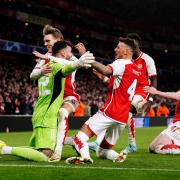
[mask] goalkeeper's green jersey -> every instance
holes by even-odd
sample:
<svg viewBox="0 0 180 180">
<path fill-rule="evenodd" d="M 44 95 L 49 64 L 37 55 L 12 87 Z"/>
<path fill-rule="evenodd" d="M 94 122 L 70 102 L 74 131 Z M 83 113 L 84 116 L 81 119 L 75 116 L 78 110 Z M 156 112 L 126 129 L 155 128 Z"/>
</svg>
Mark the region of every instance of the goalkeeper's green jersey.
<svg viewBox="0 0 180 180">
<path fill-rule="evenodd" d="M 57 117 L 60 106 L 61 107 L 63 100 L 64 91 L 65 77 L 68 73 L 72 73 L 75 69 L 70 65 L 65 65 L 57 63 L 50 63 L 52 70 L 52 71 L 47 77 L 45 76 L 40 77 L 38 81 L 39 96 L 37 102 L 35 106 L 34 111 L 32 118 L 32 120 L 33 128 L 40 127 L 58 128 L 57 127 Z"/>
</svg>

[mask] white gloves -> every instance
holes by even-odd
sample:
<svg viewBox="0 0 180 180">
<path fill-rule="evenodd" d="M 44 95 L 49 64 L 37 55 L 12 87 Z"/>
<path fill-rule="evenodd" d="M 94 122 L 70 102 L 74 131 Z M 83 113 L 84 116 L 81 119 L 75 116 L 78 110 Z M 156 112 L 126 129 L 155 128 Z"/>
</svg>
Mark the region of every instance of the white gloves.
<svg viewBox="0 0 180 180">
<path fill-rule="evenodd" d="M 78 61 L 75 62 L 75 66 L 78 68 L 86 67 L 85 68 L 91 67 L 91 64 L 95 62 L 95 58 L 92 53 L 88 52 L 87 52 L 81 56 Z"/>
</svg>

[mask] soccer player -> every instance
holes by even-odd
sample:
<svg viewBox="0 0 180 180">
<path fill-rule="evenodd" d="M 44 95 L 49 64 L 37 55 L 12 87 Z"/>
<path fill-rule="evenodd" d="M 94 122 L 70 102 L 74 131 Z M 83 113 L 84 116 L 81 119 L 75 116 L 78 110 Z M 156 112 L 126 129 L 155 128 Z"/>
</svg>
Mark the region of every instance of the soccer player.
<svg viewBox="0 0 180 180">
<path fill-rule="evenodd" d="M 87 53 L 78 60 L 79 61 L 73 62 L 69 62 L 64 59 L 69 59 L 72 55 L 72 53 L 64 41 L 59 41 L 54 44 L 52 49 L 53 55 L 63 59 L 62 64 L 59 61 L 58 63 L 50 62 L 48 64 L 51 71 L 44 76 L 41 76 L 38 81 L 39 85 L 39 95 L 38 100 L 36 104 L 32 118 L 33 126 L 33 134 L 31 140 L 31 146 L 35 148 L 35 149 L 19 147 L 14 147 L 6 146 L 1 140 L 0 145 L 0 154 L 10 154 L 22 157 L 30 160 L 39 161 L 48 161 L 48 159 L 51 155 L 54 149 L 56 144 L 57 126 L 57 121 L 59 108 L 60 108 L 63 101 L 64 87 L 65 77 L 66 75 L 83 66 L 85 61 L 90 57 L 94 60 L 93 54 Z"/>
<path fill-rule="evenodd" d="M 138 47 L 136 51 L 133 56 L 134 62 L 138 69 L 141 73 L 141 77 L 137 85 L 136 91 L 131 104 L 130 110 L 127 127 L 128 129 L 128 135 L 129 145 L 125 148 L 124 152 L 129 153 L 136 152 L 137 148 L 135 138 L 135 123 L 133 117 L 133 116 L 137 114 L 140 115 L 145 115 L 149 112 L 153 99 L 152 95 L 149 96 L 149 94 L 145 92 L 144 93 L 143 87 L 150 85 L 154 87 L 157 87 L 157 76 L 155 64 L 153 59 L 148 55 L 142 52 L 139 47 L 140 47 L 141 43 L 141 39 L 139 35 L 135 33 L 132 33 L 127 35 L 127 37 L 135 40 L 138 45 Z M 99 135 L 98 134 L 96 141 L 94 142 L 89 143 L 90 149 L 96 151 L 104 136 L 105 132 Z M 107 83 L 108 79 L 106 76 L 104 79 L 103 77 L 103 81 Z"/>
<path fill-rule="evenodd" d="M 106 66 L 100 63 L 96 62 L 92 63 L 92 67 L 97 71 L 101 73 L 106 76 L 110 77 L 108 87 L 108 93 L 106 101 L 99 111 L 87 121 L 85 123 L 82 127 L 80 131 L 74 137 L 74 143 L 76 150 L 80 153 L 81 157 L 77 157 L 69 158 L 65 161 L 68 163 L 76 163 L 74 164 L 83 163 L 91 163 L 93 162 L 90 156 L 89 151 L 89 147 L 87 142 L 92 135 L 97 135 L 103 131 L 106 131 L 104 138 L 97 153 L 97 157 L 103 157 L 119 162 L 123 161 L 121 156 L 111 148 L 116 144 L 116 142 L 127 123 L 130 105 L 135 92 L 137 82 L 140 76 L 140 72 L 139 72 L 137 67 L 133 65 L 132 58 L 133 54 L 137 47 L 136 43 L 134 40 L 127 38 L 120 38 L 119 42 L 115 50 L 115 61 L 111 64 Z"/>
<path fill-rule="evenodd" d="M 55 151 L 51 158 L 52 161 L 59 161 L 61 158 L 62 149 L 63 145 L 68 129 L 68 115 L 75 111 L 79 104 L 80 96 L 76 93 L 74 85 L 76 71 L 72 72 L 74 73 L 68 75 L 66 78 L 65 82 L 64 97 L 63 103 L 59 111 L 58 123 L 57 142 L 55 149 Z M 58 29 L 53 27 L 49 25 L 46 25 L 43 30 L 44 40 L 44 44 L 48 51 L 47 55 L 48 54 L 51 55 L 52 49 L 53 44 L 56 42 L 60 40 L 62 41 L 64 39 L 62 34 Z M 50 71 L 47 67 L 42 65 L 46 64 L 47 60 L 41 60 L 35 67 L 31 74 L 31 78 L 33 79 L 37 79 L 42 75 Z M 83 54 L 82 49 L 83 51 L 83 47 L 79 43 L 76 47 L 79 51 L 81 56 Z M 72 61 L 77 61 L 78 59 L 74 56 L 72 55 L 69 60 Z M 68 48 L 72 49 L 72 45 L 68 43 Z"/>
<path fill-rule="evenodd" d="M 180 154 L 180 90 L 176 92 L 166 92 L 158 91 L 156 88 L 152 87 L 144 87 L 145 91 L 151 94 L 160 96 L 161 97 L 165 98 L 169 98 L 177 100 L 176 105 L 176 110 L 175 115 L 172 122 L 173 122 L 172 125 L 170 125 L 155 138 L 152 142 L 149 147 L 149 151 L 154 153 L 163 154 Z"/>
</svg>

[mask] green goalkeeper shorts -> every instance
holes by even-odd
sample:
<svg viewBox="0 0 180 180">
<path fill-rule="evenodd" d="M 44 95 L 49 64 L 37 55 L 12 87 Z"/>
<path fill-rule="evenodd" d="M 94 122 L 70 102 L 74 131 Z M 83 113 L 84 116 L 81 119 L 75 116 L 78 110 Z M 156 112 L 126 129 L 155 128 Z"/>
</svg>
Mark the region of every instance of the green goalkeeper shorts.
<svg viewBox="0 0 180 180">
<path fill-rule="evenodd" d="M 49 149 L 54 150 L 56 144 L 56 140 L 57 130 L 56 128 L 50 128 L 38 127 L 33 130 L 33 133 L 30 140 L 30 146 L 35 148 L 36 149 Z"/>
</svg>

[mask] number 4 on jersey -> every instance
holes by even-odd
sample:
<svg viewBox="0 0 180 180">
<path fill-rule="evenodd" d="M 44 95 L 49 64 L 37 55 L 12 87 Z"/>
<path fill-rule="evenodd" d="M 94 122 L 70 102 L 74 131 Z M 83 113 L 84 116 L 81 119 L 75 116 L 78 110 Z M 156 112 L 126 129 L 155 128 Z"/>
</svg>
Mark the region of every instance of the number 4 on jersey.
<svg viewBox="0 0 180 180">
<path fill-rule="evenodd" d="M 129 101 L 132 101 L 133 97 L 135 93 L 137 83 L 137 79 L 134 79 L 133 83 L 131 84 L 127 91 L 127 92 L 130 96 L 129 97 Z"/>
</svg>

